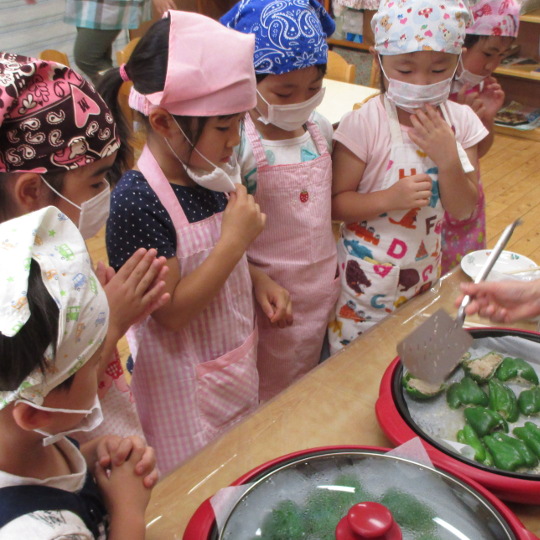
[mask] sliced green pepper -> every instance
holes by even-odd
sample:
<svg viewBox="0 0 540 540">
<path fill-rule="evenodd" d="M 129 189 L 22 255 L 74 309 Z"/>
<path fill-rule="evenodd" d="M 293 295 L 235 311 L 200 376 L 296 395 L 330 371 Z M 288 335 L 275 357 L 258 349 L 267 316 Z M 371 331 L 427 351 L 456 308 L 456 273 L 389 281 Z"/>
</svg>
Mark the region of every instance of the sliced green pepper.
<svg viewBox="0 0 540 540">
<path fill-rule="evenodd" d="M 489 393 L 489 408 L 499 413 L 509 422 L 513 422 L 517 420 L 519 416 L 519 410 L 517 404 L 517 399 L 512 389 L 505 385 L 496 378 L 492 378 L 488 383 Z"/>
<path fill-rule="evenodd" d="M 532 422 L 525 422 L 525 426 L 521 427 L 514 428 L 513 432 L 518 438 L 524 442 L 531 451 L 535 453 L 536 456 L 540 458 L 540 429 L 537 425 Z"/>
<path fill-rule="evenodd" d="M 493 376 L 496 370 L 503 360 L 503 356 L 500 354 L 495 352 L 491 352 L 481 357 L 472 359 L 470 358 L 464 358 L 462 361 L 462 366 L 466 374 L 479 383 L 485 383 Z"/>
<path fill-rule="evenodd" d="M 518 407 L 522 414 L 529 416 L 540 412 L 540 387 L 535 387 L 530 389 L 522 391 L 518 398 Z"/>
<path fill-rule="evenodd" d="M 524 380 L 532 383 L 538 386 L 539 382 L 537 373 L 531 365 L 523 359 L 519 358 L 506 357 L 499 366 L 495 372 L 495 376 L 502 381 L 515 380 Z"/>
<path fill-rule="evenodd" d="M 496 431 L 501 431 L 508 432 L 508 426 L 506 421 L 498 412 L 482 407 L 469 407 L 464 410 L 464 414 L 467 421 L 479 437 L 482 437 Z"/>
<path fill-rule="evenodd" d="M 451 384 L 447 390 L 446 397 L 449 407 L 453 409 L 456 409 L 463 405 L 475 405 L 488 406 L 488 396 L 472 378 L 465 376 L 461 381 Z"/>
<path fill-rule="evenodd" d="M 516 439 L 504 433 L 494 433 L 483 438 L 484 442 L 492 454 L 496 467 L 502 470 L 513 471 L 521 467 L 525 467 L 530 468 L 536 466 L 538 459 L 521 440 Z"/>
<path fill-rule="evenodd" d="M 299 505 L 290 500 L 284 500 L 279 502 L 268 517 L 264 519 L 261 527 L 262 533 L 262 537 L 269 540 L 283 540 L 284 538 L 295 539 L 303 538 L 305 534 L 305 525 L 303 517 L 303 512 Z"/>
<path fill-rule="evenodd" d="M 426 400 L 435 397 L 443 392 L 445 388 L 445 384 L 433 384 L 418 378 L 414 377 L 411 373 L 407 373 L 402 379 L 402 384 L 406 392 L 413 398 L 419 400 Z"/>
<path fill-rule="evenodd" d="M 493 458 L 481 440 L 476 434 L 472 427 L 466 422 L 462 430 L 458 431 L 457 436 L 457 441 L 463 444 L 467 444 L 474 449 L 475 453 L 474 459 L 480 463 L 487 466 L 493 466 Z"/>
</svg>

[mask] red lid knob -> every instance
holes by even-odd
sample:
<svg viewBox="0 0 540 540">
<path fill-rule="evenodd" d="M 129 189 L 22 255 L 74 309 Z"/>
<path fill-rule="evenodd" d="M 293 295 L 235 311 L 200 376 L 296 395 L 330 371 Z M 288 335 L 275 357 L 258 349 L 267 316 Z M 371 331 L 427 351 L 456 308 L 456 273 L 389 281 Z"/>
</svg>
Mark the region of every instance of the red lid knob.
<svg viewBox="0 0 540 540">
<path fill-rule="evenodd" d="M 363 502 L 353 506 L 345 517 L 341 519 L 336 528 L 336 540 L 402 540 L 402 535 L 401 530 L 394 520 L 392 515 L 388 508 L 376 502 Z"/>
</svg>

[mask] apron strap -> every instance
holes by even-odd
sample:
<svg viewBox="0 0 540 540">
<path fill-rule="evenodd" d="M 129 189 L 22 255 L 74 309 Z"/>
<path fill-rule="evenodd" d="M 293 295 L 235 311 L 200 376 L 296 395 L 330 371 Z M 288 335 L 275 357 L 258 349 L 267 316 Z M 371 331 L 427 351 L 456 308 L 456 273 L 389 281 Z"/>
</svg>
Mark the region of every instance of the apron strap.
<svg viewBox="0 0 540 540">
<path fill-rule="evenodd" d="M 245 114 L 244 120 L 244 124 L 246 131 L 247 136 L 252 146 L 253 153 L 256 160 L 257 166 L 259 168 L 269 166 L 266 156 L 262 142 L 249 113 L 249 112 Z"/>
<path fill-rule="evenodd" d="M 383 101 L 386 112 L 389 119 L 389 126 L 391 134 L 391 139 L 393 144 L 399 145 L 403 145 L 403 139 L 397 113 L 397 109 L 394 103 L 389 100 L 384 94 L 383 96 Z"/>
<path fill-rule="evenodd" d="M 190 224 L 175 193 L 169 181 L 168 181 L 148 146 L 145 145 L 137 163 L 137 167 L 142 173 L 150 186 L 156 194 L 159 200 L 163 205 L 168 213 L 176 230 Z"/>
<path fill-rule="evenodd" d="M 322 156 L 327 153 L 329 153 L 328 148 L 328 144 L 321 131 L 315 122 L 308 120 L 306 125 L 309 132 L 316 145 L 318 151 L 320 156 Z"/>
</svg>

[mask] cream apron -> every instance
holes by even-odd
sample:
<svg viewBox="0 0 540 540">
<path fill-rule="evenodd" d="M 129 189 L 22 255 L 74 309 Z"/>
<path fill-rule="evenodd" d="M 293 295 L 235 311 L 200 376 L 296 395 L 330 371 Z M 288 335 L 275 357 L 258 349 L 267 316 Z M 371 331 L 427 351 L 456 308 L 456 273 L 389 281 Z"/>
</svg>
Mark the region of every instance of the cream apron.
<svg viewBox="0 0 540 540">
<path fill-rule="evenodd" d="M 379 190 L 387 189 L 402 178 L 416 174 L 426 173 L 432 178 L 432 194 L 428 207 L 388 212 L 370 220 L 342 225 L 338 245 L 338 258 L 341 276 L 341 291 L 336 310 L 336 318 L 329 326 L 329 339 L 332 353 L 336 352 L 366 330 L 384 318 L 397 307 L 414 296 L 430 288 L 440 275 L 441 233 L 444 211 L 440 201 L 438 185 L 438 170 L 434 162 L 408 138 L 403 138 L 395 105 L 384 97 L 384 104 L 388 117 L 392 143 L 389 166 Z M 460 145 L 456 140 L 459 155 L 466 170 L 472 167 Z M 445 105 L 440 108 L 447 122 L 449 122 Z"/>
<path fill-rule="evenodd" d="M 257 332 L 255 322 L 252 287 L 247 260 L 245 255 L 235 267 L 221 290 L 208 307 L 185 327 L 175 332 L 167 330 L 150 317 L 129 331 L 128 340 L 134 359 L 132 389 L 145 435 L 150 445 L 155 448 L 158 465 L 162 473 L 170 471 L 232 424 L 256 408 L 258 404 L 258 377 L 256 365 Z M 177 233 L 177 257 L 182 278 L 197 270 L 213 249 L 221 234 L 222 212 L 201 221 L 189 223 L 175 194 L 149 149 L 145 147 L 138 163 L 139 168 L 169 214 Z"/>
<path fill-rule="evenodd" d="M 267 160 L 262 142 L 248 113 L 245 119 L 246 133 L 250 141 L 257 164 L 257 187 L 255 199 L 267 217 L 265 229 L 248 249 L 249 260 L 291 293 L 294 321 L 292 326 L 283 329 L 271 327 L 267 317 L 258 307 L 259 342 L 257 363 L 259 370 L 261 400 L 267 400 L 291 384 L 318 364 L 329 319 L 332 315 L 339 292 L 339 279 L 337 275 L 336 247 L 331 225 L 331 161 L 326 141 L 315 124 L 308 122 L 308 129 L 318 149 L 319 157 L 313 160 L 295 164 L 270 166 Z"/>
</svg>

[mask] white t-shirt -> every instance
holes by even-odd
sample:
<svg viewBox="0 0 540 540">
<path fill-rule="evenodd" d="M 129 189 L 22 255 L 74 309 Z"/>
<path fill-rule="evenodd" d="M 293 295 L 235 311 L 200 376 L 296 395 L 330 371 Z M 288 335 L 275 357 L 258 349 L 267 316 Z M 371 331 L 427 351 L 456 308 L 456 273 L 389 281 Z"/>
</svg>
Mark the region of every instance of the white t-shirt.
<svg viewBox="0 0 540 540">
<path fill-rule="evenodd" d="M 320 156 L 315 143 L 308 130 L 302 136 L 283 140 L 273 140 L 261 139 L 269 165 L 280 165 L 307 162 Z M 243 181 L 247 188 L 249 193 L 255 193 L 257 180 L 257 167 L 251 144 L 247 137 L 245 129 L 243 129 L 241 135 L 241 142 L 236 149 Z M 329 121 L 323 116 L 315 111 L 310 118 L 319 128 L 323 136 L 327 140 L 329 152 L 331 151 L 333 128 Z"/>
<path fill-rule="evenodd" d="M 12 540 L 16 539 L 33 540 L 94 540 L 94 536 L 79 516 L 68 510 L 64 511 L 37 511 L 23 515 L 13 520 L 0 529 L 0 540 Z M 42 480 L 26 477 L 21 477 L 0 471 L 0 488 L 12 486 L 27 485 L 40 485 L 57 488 L 72 492 L 78 491 L 84 486 L 87 470 L 86 462 L 80 451 L 70 442 L 65 438 L 60 440 L 56 444 L 65 456 L 72 473 L 67 475 L 52 477 Z M 103 535 L 99 539 L 107 537 Z"/>
<path fill-rule="evenodd" d="M 342 119 L 334 135 L 334 140 L 343 144 L 360 159 L 364 162 L 366 166 L 357 191 L 361 193 L 367 193 L 380 190 L 389 163 L 392 144 L 388 117 L 382 101 L 382 96 L 378 96 L 369 100 L 359 109 L 347 113 Z M 474 112 L 469 106 L 447 101 L 446 104 L 449 118 L 457 140 L 465 150 L 477 144 L 488 135 L 488 131 Z M 401 129 L 404 142 L 408 142 L 408 133 L 412 128 L 402 125 Z"/>
</svg>

